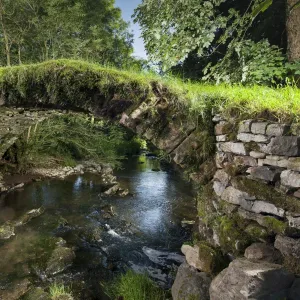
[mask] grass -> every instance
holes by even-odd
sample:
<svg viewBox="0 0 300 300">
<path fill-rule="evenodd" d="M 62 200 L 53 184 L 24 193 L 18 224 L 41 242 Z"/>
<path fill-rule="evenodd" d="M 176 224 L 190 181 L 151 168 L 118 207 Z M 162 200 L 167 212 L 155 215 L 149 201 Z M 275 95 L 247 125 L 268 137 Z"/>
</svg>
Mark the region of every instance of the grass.
<svg viewBox="0 0 300 300">
<path fill-rule="evenodd" d="M 109 285 L 106 289 L 106 293 L 113 299 L 136 300 L 163 300 L 168 299 L 165 291 L 156 286 L 146 275 L 141 274 L 137 274 L 132 271 L 128 271 L 127 273 L 122 275 L 118 278 L 116 280 L 113 284 Z"/>
<path fill-rule="evenodd" d="M 63 284 L 59 284 L 55 282 L 49 288 L 49 290 L 51 298 L 52 299 L 54 300 L 60 296 L 69 296 L 71 300 L 72 298 L 73 300 L 70 288 L 64 286 Z"/>
<path fill-rule="evenodd" d="M 151 100 L 163 97 L 170 102 L 183 105 L 191 112 L 202 115 L 210 111 L 226 114 L 233 113 L 244 116 L 266 116 L 266 111 L 268 116 L 282 121 L 287 120 L 300 120 L 300 89 L 290 86 L 279 88 L 273 88 L 261 86 L 217 85 L 185 82 L 173 77 L 161 77 L 152 73 L 142 72 L 138 73 L 130 70 L 119 70 L 82 61 L 66 60 L 57 60 L 36 64 L 0 68 L 0 87 L 6 95 L 5 103 L 15 105 L 21 105 L 26 98 L 26 104 L 36 105 L 40 102 L 47 104 L 52 104 L 71 107 L 80 107 L 86 109 L 90 108 L 92 101 L 91 92 L 99 91 L 102 96 L 111 98 L 116 95 L 121 99 L 129 99 L 137 103 L 147 100 Z"/>
</svg>

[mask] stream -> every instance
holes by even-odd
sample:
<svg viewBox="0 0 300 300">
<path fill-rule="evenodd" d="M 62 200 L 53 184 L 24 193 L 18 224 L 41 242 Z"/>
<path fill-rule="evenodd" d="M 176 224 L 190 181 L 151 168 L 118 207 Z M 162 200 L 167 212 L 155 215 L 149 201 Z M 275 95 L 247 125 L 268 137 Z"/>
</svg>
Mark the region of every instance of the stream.
<svg viewBox="0 0 300 300">
<path fill-rule="evenodd" d="M 114 172 L 123 188 L 128 188 L 131 194 L 123 198 L 115 196 L 111 197 L 104 197 L 98 176 L 90 174 L 71 176 L 63 180 L 47 180 L 31 183 L 2 197 L 0 201 L 0 224 L 18 219 L 28 211 L 42 207 L 45 209 L 44 213 L 25 224 L 15 228 L 15 235 L 7 240 L 0 240 L 0 290 L 24 278 L 29 279 L 32 285 L 46 288 L 50 283 L 59 280 L 71 286 L 75 299 L 107 299 L 103 292 L 103 286 L 117 275 L 129 269 L 142 273 L 146 273 L 163 288 L 171 288 L 176 268 L 184 260 L 179 247 L 191 238 L 191 226 L 182 226 L 181 220 L 195 220 L 196 210 L 192 186 L 181 178 L 182 177 L 169 166 L 161 166 L 158 160 L 152 157 L 140 156 L 131 158 L 125 161 L 122 169 Z M 69 248 L 73 249 L 76 256 L 72 264 L 62 272 L 49 277 L 45 272 L 45 267 L 59 238 Z"/>
</svg>

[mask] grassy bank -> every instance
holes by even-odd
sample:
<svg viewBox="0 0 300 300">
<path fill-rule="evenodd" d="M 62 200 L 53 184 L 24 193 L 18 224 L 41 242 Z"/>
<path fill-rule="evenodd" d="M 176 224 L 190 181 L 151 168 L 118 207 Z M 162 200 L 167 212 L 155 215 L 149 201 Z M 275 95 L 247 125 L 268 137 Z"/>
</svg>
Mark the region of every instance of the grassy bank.
<svg viewBox="0 0 300 300">
<path fill-rule="evenodd" d="M 94 91 L 100 91 L 101 96 L 111 98 L 116 95 L 121 99 L 128 99 L 137 102 L 158 97 L 165 97 L 168 101 L 185 105 L 187 110 L 202 114 L 211 109 L 215 112 L 240 114 L 248 116 L 264 115 L 267 111 L 271 116 L 280 120 L 293 119 L 299 119 L 300 113 L 300 89 L 290 86 L 279 88 L 256 86 L 247 87 L 243 86 L 213 85 L 197 83 L 187 83 L 172 77 L 161 77 L 152 73 L 137 73 L 133 71 L 124 71 L 80 61 L 66 60 L 58 60 L 35 64 L 0 68 L 0 88 L 6 96 L 6 103 L 12 105 L 22 105 L 25 98 L 28 105 L 36 105 L 41 102 L 45 104 L 59 105 L 67 107 L 80 107 L 87 110 L 94 100 L 90 94 Z"/>
<path fill-rule="evenodd" d="M 137 274 L 132 271 L 128 271 L 128 272 L 120 276 L 116 279 L 114 283 L 106 287 L 106 292 L 109 297 L 113 300 L 117 299 L 132 300 L 165 300 L 170 299 L 165 291 L 160 288 L 153 283 L 146 275 L 141 274 Z"/>
</svg>

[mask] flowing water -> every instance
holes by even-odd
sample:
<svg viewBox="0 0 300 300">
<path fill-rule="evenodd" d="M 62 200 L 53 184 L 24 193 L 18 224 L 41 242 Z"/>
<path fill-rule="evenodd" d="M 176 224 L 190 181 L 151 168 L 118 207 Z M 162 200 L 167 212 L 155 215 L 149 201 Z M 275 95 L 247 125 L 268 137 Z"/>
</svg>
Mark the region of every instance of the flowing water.
<svg viewBox="0 0 300 300">
<path fill-rule="evenodd" d="M 89 174 L 68 177 L 64 180 L 48 180 L 27 184 L 23 189 L 12 192 L 1 198 L 0 223 L 18 218 L 28 211 L 42 206 L 46 209 L 43 214 L 22 226 L 16 227 L 15 235 L 8 240 L 0 241 L 0 289 L 19 278 L 28 278 L 37 286 L 47 286 L 53 278 L 45 275 L 45 265 L 51 254 L 54 242 L 60 237 L 66 241 L 67 247 L 74 249 L 76 257 L 71 267 L 54 277 L 72 285 L 72 289 L 77 291 L 78 299 L 104 299 L 100 282 L 107 282 L 117 274 L 130 268 L 138 272 L 145 272 L 162 286 L 167 288 L 171 285 L 176 267 L 183 259 L 180 250 L 182 243 L 190 238 L 190 229 L 181 226 L 182 219 L 194 219 L 196 214 L 192 187 L 175 172 L 168 168 L 159 169 L 159 163 L 156 159 L 140 156 L 126 161 L 122 170 L 115 172 L 121 185 L 129 189 L 130 194 L 124 198 L 100 196 L 103 189 L 98 176 Z"/>
</svg>

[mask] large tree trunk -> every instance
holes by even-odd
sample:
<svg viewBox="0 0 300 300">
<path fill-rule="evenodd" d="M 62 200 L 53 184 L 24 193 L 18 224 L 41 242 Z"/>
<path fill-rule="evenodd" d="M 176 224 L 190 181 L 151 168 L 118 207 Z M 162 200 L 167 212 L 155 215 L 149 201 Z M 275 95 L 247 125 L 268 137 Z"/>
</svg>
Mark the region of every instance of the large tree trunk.
<svg viewBox="0 0 300 300">
<path fill-rule="evenodd" d="M 295 4 L 299 2 L 299 0 L 287 0 L 288 5 L 287 20 L 286 28 L 287 28 L 288 51 L 288 55 L 289 61 L 291 61 L 300 60 L 300 7 L 299 7 L 292 9 L 292 8 Z"/>
</svg>

